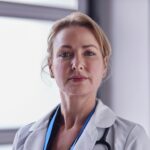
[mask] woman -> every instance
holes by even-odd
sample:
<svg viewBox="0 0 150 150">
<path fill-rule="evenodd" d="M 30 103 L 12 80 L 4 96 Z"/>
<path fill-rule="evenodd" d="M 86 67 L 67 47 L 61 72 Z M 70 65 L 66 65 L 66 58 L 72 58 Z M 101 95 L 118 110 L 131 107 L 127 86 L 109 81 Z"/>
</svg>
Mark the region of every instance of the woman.
<svg viewBox="0 0 150 150">
<path fill-rule="evenodd" d="M 89 150 L 101 150 L 105 149 L 112 150 L 146 150 L 150 149 L 149 140 L 144 130 L 141 126 L 118 117 L 106 106 L 96 96 L 97 91 L 102 81 L 106 77 L 111 50 L 108 40 L 101 28 L 89 17 L 79 12 L 76 12 L 56 22 L 53 26 L 50 34 L 48 38 L 48 65 L 51 77 L 55 79 L 60 91 L 61 104 L 55 108 L 52 112 L 37 122 L 33 123 L 22 128 L 17 132 L 13 146 L 13 150 Z"/>
</svg>

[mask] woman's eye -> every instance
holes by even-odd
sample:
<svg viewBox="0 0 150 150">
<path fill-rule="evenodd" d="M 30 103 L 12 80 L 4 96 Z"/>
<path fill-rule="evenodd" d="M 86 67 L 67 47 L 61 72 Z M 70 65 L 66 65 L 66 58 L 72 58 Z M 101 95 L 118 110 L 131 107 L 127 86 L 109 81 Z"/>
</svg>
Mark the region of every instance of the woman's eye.
<svg viewBox="0 0 150 150">
<path fill-rule="evenodd" d="M 73 56 L 74 55 L 70 52 L 61 52 L 63 53 L 59 54 L 59 57 L 65 58 L 69 58 Z"/>
<path fill-rule="evenodd" d="M 87 56 L 92 56 L 96 55 L 96 53 L 90 50 L 86 50 L 88 51 L 85 51 L 84 55 Z"/>
</svg>

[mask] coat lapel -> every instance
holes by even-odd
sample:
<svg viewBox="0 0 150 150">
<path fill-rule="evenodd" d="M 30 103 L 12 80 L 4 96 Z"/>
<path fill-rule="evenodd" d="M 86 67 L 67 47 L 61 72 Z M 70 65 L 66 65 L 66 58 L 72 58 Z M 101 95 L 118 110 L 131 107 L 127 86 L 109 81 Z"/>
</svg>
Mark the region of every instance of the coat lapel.
<svg viewBox="0 0 150 150">
<path fill-rule="evenodd" d="M 98 103 L 95 112 L 91 118 L 89 122 L 84 130 L 84 131 L 80 137 L 80 138 L 76 144 L 74 148 L 76 149 L 74 150 L 95 150 L 101 148 L 101 150 L 106 149 L 102 146 L 104 145 L 95 145 L 96 141 L 97 141 L 102 138 L 102 137 L 104 133 L 105 129 L 113 125 L 113 124 L 116 119 L 116 117 L 114 113 L 105 105 L 99 100 L 98 99 Z"/>
<path fill-rule="evenodd" d="M 48 114 L 43 118 L 31 126 L 30 130 L 29 131 L 29 135 L 24 145 L 24 146 L 23 150 L 43 150 L 44 145 L 45 141 L 45 136 L 47 131 L 47 127 L 50 119 L 50 115 L 51 117 L 54 111 L 55 113 L 55 109 L 58 107 L 56 107 L 53 111 Z"/>
<path fill-rule="evenodd" d="M 101 132 L 101 136 L 99 133 L 95 125 L 93 125 L 94 118 L 91 118 L 90 122 L 88 124 L 84 130 L 84 131 L 80 137 L 80 138 L 76 144 L 74 149 L 77 150 L 92 150 L 95 145 L 96 142 L 100 135 L 101 137 L 102 135 L 102 129 Z"/>
<path fill-rule="evenodd" d="M 44 129 L 37 130 L 32 132 L 29 136 L 26 142 L 25 141 L 24 149 L 22 150 L 43 150 L 44 142 L 45 142 L 45 138 L 46 128 L 42 128 Z"/>
</svg>

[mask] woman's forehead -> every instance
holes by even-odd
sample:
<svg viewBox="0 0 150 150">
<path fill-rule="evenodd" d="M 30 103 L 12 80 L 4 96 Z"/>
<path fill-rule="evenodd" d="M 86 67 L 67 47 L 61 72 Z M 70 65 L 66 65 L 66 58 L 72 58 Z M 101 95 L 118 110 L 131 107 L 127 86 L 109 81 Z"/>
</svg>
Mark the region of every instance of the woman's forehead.
<svg viewBox="0 0 150 150">
<path fill-rule="evenodd" d="M 94 46 L 99 47 L 99 45 L 94 35 L 89 29 L 85 27 L 75 26 L 70 26 L 72 27 L 65 28 L 61 30 L 56 34 L 53 45 L 55 47 L 63 45 L 73 45 L 79 43 L 77 44 L 86 45 L 96 45 Z"/>
</svg>

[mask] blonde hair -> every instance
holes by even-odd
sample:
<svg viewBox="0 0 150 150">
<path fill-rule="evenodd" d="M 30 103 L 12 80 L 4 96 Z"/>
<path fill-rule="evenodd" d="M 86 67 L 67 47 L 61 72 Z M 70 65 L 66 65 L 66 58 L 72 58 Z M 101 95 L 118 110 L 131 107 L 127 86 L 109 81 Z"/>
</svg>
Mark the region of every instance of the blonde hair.
<svg viewBox="0 0 150 150">
<path fill-rule="evenodd" d="M 72 26 L 81 26 L 87 28 L 92 31 L 92 32 L 96 39 L 100 47 L 100 50 L 102 54 L 103 58 L 107 58 L 107 62 L 108 64 L 111 53 L 111 47 L 107 37 L 106 36 L 104 32 L 100 26 L 93 20 L 88 16 L 80 12 L 74 12 L 69 15 L 55 22 L 51 29 L 51 31 L 48 37 L 48 48 L 47 50 L 49 55 L 48 57 L 50 60 L 53 56 L 53 44 L 56 36 L 59 32 L 61 30 L 67 27 Z"/>
</svg>

